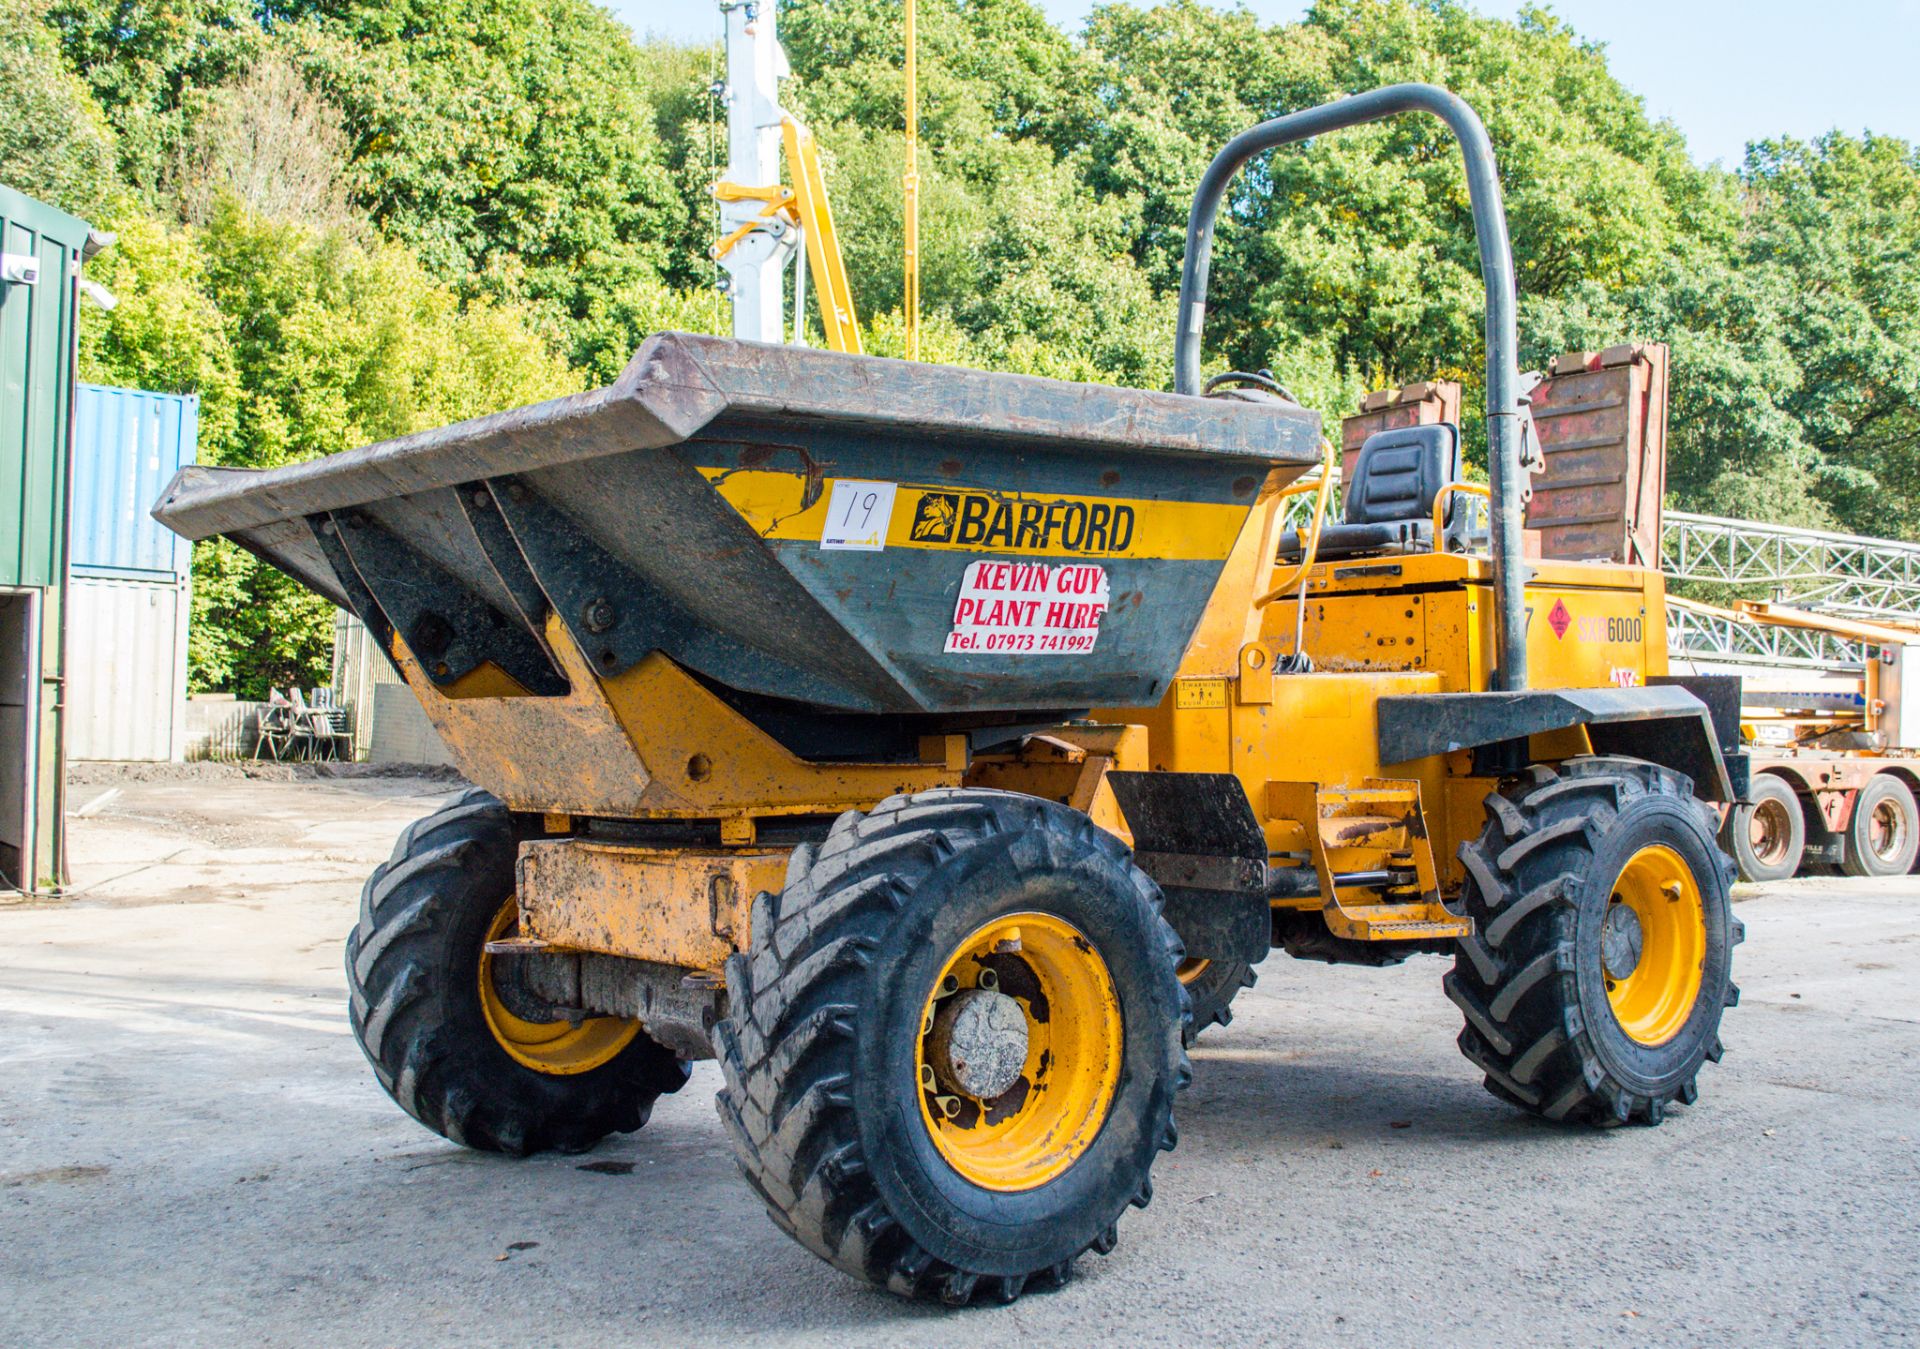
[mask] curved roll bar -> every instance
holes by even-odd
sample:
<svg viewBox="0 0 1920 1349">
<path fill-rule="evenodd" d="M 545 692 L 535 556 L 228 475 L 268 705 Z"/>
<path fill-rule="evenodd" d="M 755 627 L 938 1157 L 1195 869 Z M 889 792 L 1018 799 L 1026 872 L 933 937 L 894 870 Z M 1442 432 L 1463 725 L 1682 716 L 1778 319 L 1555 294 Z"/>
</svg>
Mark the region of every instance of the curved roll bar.
<svg viewBox="0 0 1920 1349">
<path fill-rule="evenodd" d="M 1180 291 L 1174 362 L 1177 393 L 1201 393 L 1201 343 L 1216 216 L 1230 180 L 1255 155 L 1314 136 L 1408 112 L 1426 112 L 1442 120 L 1459 140 L 1464 159 L 1486 297 L 1486 405 L 1492 502 L 1490 529 L 1495 598 L 1496 665 L 1491 687 L 1504 691 L 1523 690 L 1528 682 L 1524 603 L 1527 574 L 1522 546 L 1523 491 L 1519 419 L 1515 279 L 1503 202 L 1491 143 L 1479 118 L 1465 102 L 1437 86 L 1416 83 L 1390 86 L 1264 122 L 1235 137 L 1215 157 L 1201 179 L 1190 215 Z"/>
</svg>

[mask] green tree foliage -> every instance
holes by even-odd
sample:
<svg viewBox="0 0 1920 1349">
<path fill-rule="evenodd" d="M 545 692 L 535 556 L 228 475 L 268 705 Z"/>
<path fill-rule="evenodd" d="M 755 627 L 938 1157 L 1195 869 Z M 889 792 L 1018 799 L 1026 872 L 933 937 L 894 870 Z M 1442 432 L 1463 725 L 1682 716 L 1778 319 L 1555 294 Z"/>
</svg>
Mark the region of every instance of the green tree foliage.
<svg viewBox="0 0 1920 1349">
<path fill-rule="evenodd" d="M 577 390 L 583 381 L 558 355 L 529 312 L 480 299 L 464 303 L 398 243 L 361 244 L 349 235 L 248 215 L 229 198 L 200 229 L 135 215 L 123 226 L 119 245 L 97 260 L 93 274 L 122 299 L 111 313 L 91 313 L 84 330 L 83 372 L 88 378 L 201 395 L 201 461 L 247 467 L 270 467 Z M 216 541 L 197 548 L 190 664 L 193 685 L 260 697 L 268 686 L 324 679 L 332 636 L 332 607 L 233 545 Z"/>
<path fill-rule="evenodd" d="M 185 144 L 196 91 L 211 89 L 244 72 L 265 42 L 265 34 L 248 0 L 50 0 L 46 22 L 59 34 L 71 69 L 83 77 L 115 129 L 121 183 L 147 200 L 157 199 Z"/>
<path fill-rule="evenodd" d="M 308 72 L 338 101 L 352 130 L 359 200 L 390 236 L 409 243 L 433 272 L 468 293 L 536 302 L 563 318 L 571 362 L 601 379 L 611 378 L 630 356 L 638 334 L 633 294 L 659 276 L 679 202 L 661 159 L 638 50 L 627 31 L 599 7 L 577 0 L 317 0 L 292 10 L 308 23 L 287 40 L 305 48 Z"/>
<path fill-rule="evenodd" d="M 6 116 L 0 118 L 0 181 L 76 215 L 87 216 L 98 209 L 114 179 L 113 134 L 84 81 L 70 70 L 35 0 L 0 0 L 0 88 L 7 92 Z"/>
<path fill-rule="evenodd" d="M 1920 191 L 1920 154 L 1901 140 L 1835 134 L 1814 143 L 1764 142 L 1753 146 L 1736 179 L 1743 221 L 1719 248 L 1696 243 L 1672 253 L 1640 281 L 1613 290 L 1590 282 L 1558 301 L 1531 305 L 1529 331 L 1537 353 L 1633 338 L 1671 342 L 1675 361 L 1669 492 L 1678 504 L 1723 514 L 1910 538 L 1920 537 Z"/>
</svg>

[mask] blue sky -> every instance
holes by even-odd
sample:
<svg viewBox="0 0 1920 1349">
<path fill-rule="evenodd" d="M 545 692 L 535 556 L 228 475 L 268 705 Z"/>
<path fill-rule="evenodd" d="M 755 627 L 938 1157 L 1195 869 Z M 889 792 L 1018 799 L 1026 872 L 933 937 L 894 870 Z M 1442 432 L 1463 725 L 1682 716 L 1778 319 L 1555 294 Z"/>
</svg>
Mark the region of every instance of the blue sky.
<svg viewBox="0 0 1920 1349">
<path fill-rule="evenodd" d="M 1697 160 L 1737 163 L 1748 140 L 1783 134 L 1811 137 L 1835 127 L 1854 133 L 1867 129 L 1920 142 L 1920 0 L 1561 0 L 1552 7 L 1585 36 L 1606 43 L 1611 68 L 1627 86 L 1645 97 L 1653 115 L 1669 117 L 1682 129 Z M 714 0 L 601 0 L 643 36 L 650 33 L 686 40 L 712 37 L 721 30 Z M 1249 7 L 1267 23 L 1296 20 L 1308 7 L 1304 0 L 1250 0 Z M 1047 13 L 1063 26 L 1075 30 L 1095 0 L 1040 0 Z M 1521 6 L 1514 0 L 1477 0 L 1481 12 L 1509 17 Z"/>
</svg>

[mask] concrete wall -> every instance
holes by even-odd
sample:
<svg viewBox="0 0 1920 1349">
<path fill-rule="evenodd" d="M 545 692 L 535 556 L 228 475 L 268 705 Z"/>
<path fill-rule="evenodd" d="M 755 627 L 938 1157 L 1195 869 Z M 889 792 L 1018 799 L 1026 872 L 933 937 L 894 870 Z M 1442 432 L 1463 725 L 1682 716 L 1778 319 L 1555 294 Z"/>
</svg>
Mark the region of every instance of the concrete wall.
<svg viewBox="0 0 1920 1349">
<path fill-rule="evenodd" d="M 238 700 L 229 695 L 194 695 L 184 704 L 182 721 L 183 755 L 189 760 L 248 758 L 253 754 L 258 735 L 258 716 L 265 703 Z"/>
<path fill-rule="evenodd" d="M 373 686 L 372 713 L 368 735 L 369 752 L 366 756 L 370 762 L 452 765 L 453 760 L 410 689 L 401 683 L 380 683 Z"/>
</svg>

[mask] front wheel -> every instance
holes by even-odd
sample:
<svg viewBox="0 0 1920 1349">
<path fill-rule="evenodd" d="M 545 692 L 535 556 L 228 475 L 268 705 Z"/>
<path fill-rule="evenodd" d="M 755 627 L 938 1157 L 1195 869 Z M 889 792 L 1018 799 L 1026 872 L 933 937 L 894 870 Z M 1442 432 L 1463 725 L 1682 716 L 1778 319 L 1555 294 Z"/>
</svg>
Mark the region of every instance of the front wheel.
<svg viewBox="0 0 1920 1349">
<path fill-rule="evenodd" d="M 1745 935 L 1730 906 L 1731 862 L 1715 845 L 1712 819 L 1683 776 L 1639 760 L 1595 757 L 1532 768 L 1521 780 L 1487 799 L 1490 820 L 1480 838 L 1460 851 L 1468 874 L 1462 900 L 1475 932 L 1461 942 L 1445 990 L 1466 1016 L 1459 1043 L 1495 1095 L 1550 1118 L 1609 1125 L 1635 1121 L 1658 1125 L 1670 1104 L 1694 1102 L 1701 1065 L 1722 1055 L 1719 1029 L 1723 1010 L 1738 1001 L 1731 977 L 1731 950 Z"/>
<path fill-rule="evenodd" d="M 1119 843 L 1080 814 L 1029 796 L 982 790 L 940 790 L 886 800 L 868 815 L 844 814 L 821 845 L 796 848 L 782 893 L 755 900 L 750 953 L 727 966 L 730 1014 L 714 1035 L 726 1082 L 718 1106 L 742 1170 L 780 1228 L 845 1272 L 904 1294 L 964 1303 L 981 1294 L 1010 1302 L 1032 1283 L 1058 1285 L 1084 1250 L 1110 1251 L 1123 1210 L 1148 1202 L 1153 1158 L 1174 1144 L 1172 1097 L 1190 1076 L 1180 1039 L 1186 999 L 1175 975 L 1181 947 L 1160 914 L 1160 894 Z"/>
<path fill-rule="evenodd" d="M 351 1027 L 383 1088 L 411 1117 L 450 1140 L 476 1149 L 522 1155 L 545 1150 L 580 1152 L 610 1133 L 640 1129 L 659 1094 L 680 1089 L 689 1068 L 628 1018 L 590 1017 L 575 1021 L 537 1022 L 514 1016 L 495 989 L 486 943 L 516 931 L 513 825 L 506 807 L 487 793 L 473 789 L 404 832 L 392 856 L 366 883 L 359 920 L 345 948 Z"/>
</svg>

